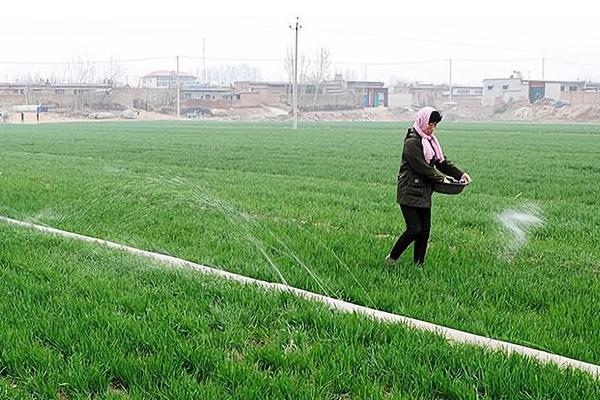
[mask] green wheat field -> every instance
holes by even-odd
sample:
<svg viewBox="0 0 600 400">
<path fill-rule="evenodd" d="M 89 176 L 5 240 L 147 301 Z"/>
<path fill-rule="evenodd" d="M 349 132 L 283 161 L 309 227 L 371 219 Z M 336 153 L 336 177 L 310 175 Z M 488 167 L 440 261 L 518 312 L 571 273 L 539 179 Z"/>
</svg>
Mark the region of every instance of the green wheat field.
<svg viewBox="0 0 600 400">
<path fill-rule="evenodd" d="M 395 201 L 395 182 L 407 123 L 351 123 L 303 124 L 297 132 L 284 125 L 194 122 L 162 123 L 110 122 L 77 124 L 0 125 L 0 215 L 79 233 L 181 258 L 263 280 L 282 283 L 371 307 L 600 365 L 600 125 L 440 124 L 438 135 L 447 157 L 469 172 L 474 182 L 459 196 L 434 195 L 430 251 L 423 271 L 412 266 L 412 254 L 405 254 L 394 267 L 385 265 L 384 258 L 405 225 Z M 439 336 L 336 312 L 315 303 L 182 270 L 174 270 L 131 255 L 0 223 L 0 399 L 600 399 L 600 381 L 585 373 L 540 364 L 524 357 L 445 343 Z M 497 218 L 504 210 L 533 210 L 545 224 L 532 229 L 519 249 Z"/>
</svg>

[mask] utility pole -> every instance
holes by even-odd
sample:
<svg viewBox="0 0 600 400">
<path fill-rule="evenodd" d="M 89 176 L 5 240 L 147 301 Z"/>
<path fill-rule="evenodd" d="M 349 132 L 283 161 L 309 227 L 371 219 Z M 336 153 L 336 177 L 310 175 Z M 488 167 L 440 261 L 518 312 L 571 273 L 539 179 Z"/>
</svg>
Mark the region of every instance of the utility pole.
<svg viewBox="0 0 600 400">
<path fill-rule="evenodd" d="M 546 80 L 545 79 L 545 58 L 542 58 L 542 81 Z"/>
<path fill-rule="evenodd" d="M 449 59 L 449 101 L 452 102 L 453 100 L 453 92 L 452 73 L 452 59 Z"/>
<path fill-rule="evenodd" d="M 207 85 L 207 77 L 206 64 L 205 37 L 203 37 L 202 40 L 202 80 L 204 85 Z"/>
<path fill-rule="evenodd" d="M 298 37 L 299 31 L 301 27 L 299 23 L 299 16 L 296 20 L 295 26 L 290 25 L 290 29 L 295 29 L 295 46 L 294 69 L 293 94 L 293 129 L 297 131 L 298 125 L 298 81 L 297 83 L 298 75 Z"/>
<path fill-rule="evenodd" d="M 176 59 L 177 66 L 176 69 L 176 98 L 177 96 L 176 103 L 177 117 L 180 118 L 181 114 L 180 93 L 180 56 L 177 56 Z"/>
</svg>

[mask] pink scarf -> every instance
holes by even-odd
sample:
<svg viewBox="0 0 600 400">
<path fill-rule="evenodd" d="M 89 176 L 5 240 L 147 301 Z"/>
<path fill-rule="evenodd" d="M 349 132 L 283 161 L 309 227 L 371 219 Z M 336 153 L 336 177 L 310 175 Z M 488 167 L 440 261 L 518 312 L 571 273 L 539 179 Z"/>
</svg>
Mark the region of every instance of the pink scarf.
<svg viewBox="0 0 600 400">
<path fill-rule="evenodd" d="M 418 113 L 413 127 L 417 133 L 421 136 L 425 161 L 429 164 L 434 157 L 435 157 L 438 162 L 442 162 L 445 159 L 440 145 L 437 139 L 434 135 L 428 135 L 426 132 L 430 117 L 432 113 L 435 109 L 431 107 L 423 107 Z"/>
</svg>

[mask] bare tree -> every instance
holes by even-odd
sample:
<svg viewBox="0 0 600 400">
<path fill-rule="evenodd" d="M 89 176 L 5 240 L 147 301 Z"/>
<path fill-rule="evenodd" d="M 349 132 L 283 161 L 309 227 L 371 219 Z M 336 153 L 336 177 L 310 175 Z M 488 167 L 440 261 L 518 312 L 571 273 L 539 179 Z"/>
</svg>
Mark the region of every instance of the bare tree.
<svg viewBox="0 0 600 400">
<path fill-rule="evenodd" d="M 261 79 L 261 74 L 259 69 L 250 65 L 243 63 L 245 64 L 225 64 L 217 66 L 207 67 L 207 81 L 221 85 L 228 85 L 236 81 L 257 81 Z"/>
<path fill-rule="evenodd" d="M 96 63 L 91 60 L 87 55 L 79 55 L 67 64 L 65 71 L 65 82 L 70 83 L 87 84 L 94 83 L 97 77 L 97 70 Z"/>
<path fill-rule="evenodd" d="M 124 66 L 120 63 L 115 61 L 111 57 L 111 59 L 105 66 L 100 73 L 100 77 L 103 84 L 111 87 L 112 88 L 116 87 L 122 81 L 125 76 L 126 71 Z"/>
<path fill-rule="evenodd" d="M 316 106 L 317 100 L 321 86 L 325 80 L 331 66 L 330 51 L 324 47 L 321 47 L 313 64 L 313 67 L 311 75 L 311 82 L 314 86 L 313 108 L 317 107 Z"/>
<path fill-rule="evenodd" d="M 291 88 L 293 84 L 294 70 L 294 54 L 292 49 L 289 46 L 286 52 L 286 56 L 284 59 L 284 69 L 286 74 L 288 78 L 288 88 L 287 92 L 288 98 L 288 105 L 292 100 L 291 98 L 292 92 Z"/>
<path fill-rule="evenodd" d="M 71 62 L 66 65 L 65 72 L 65 82 L 68 83 L 82 85 L 96 83 L 98 74 L 97 64 L 86 55 L 77 55 Z M 73 107 L 74 112 L 84 108 L 92 103 L 92 94 L 90 91 L 79 88 L 74 90 L 75 97 Z"/>
</svg>

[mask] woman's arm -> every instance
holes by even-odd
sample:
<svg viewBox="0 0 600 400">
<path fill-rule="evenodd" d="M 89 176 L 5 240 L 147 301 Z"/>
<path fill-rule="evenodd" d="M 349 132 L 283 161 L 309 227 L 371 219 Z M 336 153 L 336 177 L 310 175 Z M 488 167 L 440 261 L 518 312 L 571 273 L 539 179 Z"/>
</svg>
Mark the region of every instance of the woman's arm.
<svg viewBox="0 0 600 400">
<path fill-rule="evenodd" d="M 460 169 L 452 162 L 449 160 L 443 160 L 445 161 L 435 163 L 436 168 L 443 173 L 456 179 L 457 180 L 461 179 L 465 173 Z"/>
</svg>

